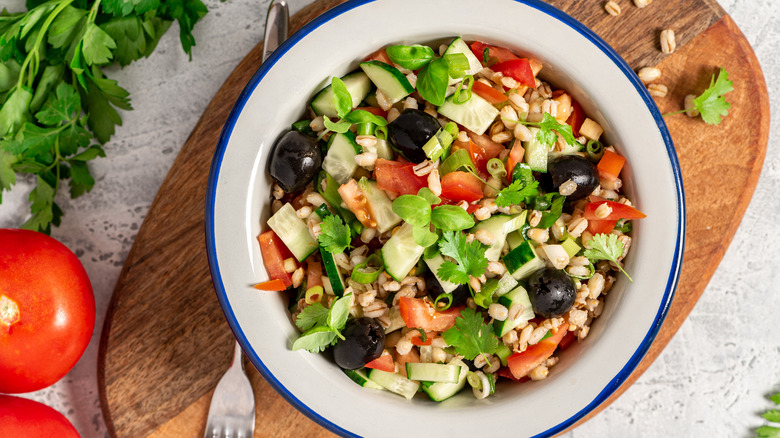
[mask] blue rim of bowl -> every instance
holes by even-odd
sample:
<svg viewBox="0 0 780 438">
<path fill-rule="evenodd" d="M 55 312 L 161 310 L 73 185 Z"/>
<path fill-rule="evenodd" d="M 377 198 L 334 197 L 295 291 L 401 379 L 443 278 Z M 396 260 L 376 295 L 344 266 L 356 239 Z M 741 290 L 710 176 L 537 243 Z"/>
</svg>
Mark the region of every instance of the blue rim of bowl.
<svg viewBox="0 0 780 438">
<path fill-rule="evenodd" d="M 280 45 L 259 68 L 242 91 L 230 113 L 221 133 L 211 164 L 207 187 L 205 228 L 208 260 L 213 282 L 219 302 L 230 326 L 245 353 L 254 365 L 273 388 L 298 410 L 317 423 L 330 431 L 343 436 L 355 437 L 359 436 L 330 421 L 308 407 L 284 387 L 267 368 L 251 346 L 239 325 L 227 299 L 218 264 L 215 245 L 214 212 L 217 183 L 224 153 L 238 117 L 251 94 L 266 74 L 287 51 L 314 30 L 336 17 L 362 5 L 372 3 L 378 0 L 350 0 L 325 12 L 304 26 Z M 676 239 L 676 248 L 662 302 L 652 325 L 639 346 L 623 368 L 618 373 L 592 401 L 578 412 L 560 423 L 534 436 L 533 438 L 553 436 L 569 428 L 602 403 L 625 382 L 646 354 L 666 317 L 679 279 L 685 238 L 685 199 L 679 161 L 666 125 L 654 101 L 633 71 L 619 54 L 591 30 L 567 14 L 550 5 L 537 0 L 512 0 L 534 8 L 569 26 L 590 41 L 617 65 L 633 85 L 642 98 L 656 123 L 667 149 L 677 189 L 678 213 L 678 227 Z"/>
</svg>

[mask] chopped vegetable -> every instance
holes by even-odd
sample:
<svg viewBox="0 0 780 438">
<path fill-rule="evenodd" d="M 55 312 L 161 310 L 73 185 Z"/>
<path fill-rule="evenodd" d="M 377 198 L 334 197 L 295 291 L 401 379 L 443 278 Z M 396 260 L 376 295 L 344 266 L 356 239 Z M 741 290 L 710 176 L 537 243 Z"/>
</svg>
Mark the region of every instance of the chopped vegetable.
<svg viewBox="0 0 780 438">
<path fill-rule="evenodd" d="M 442 336 L 449 345 L 453 346 L 458 354 L 463 356 L 467 359 L 472 360 L 479 355 L 494 354 L 498 348 L 500 344 L 499 340 L 494 333 L 492 326 L 486 324 L 482 316 L 476 313 L 473 309 L 466 308 L 461 311 L 460 316 L 456 318 L 454 327 L 444 332 Z"/>
</svg>

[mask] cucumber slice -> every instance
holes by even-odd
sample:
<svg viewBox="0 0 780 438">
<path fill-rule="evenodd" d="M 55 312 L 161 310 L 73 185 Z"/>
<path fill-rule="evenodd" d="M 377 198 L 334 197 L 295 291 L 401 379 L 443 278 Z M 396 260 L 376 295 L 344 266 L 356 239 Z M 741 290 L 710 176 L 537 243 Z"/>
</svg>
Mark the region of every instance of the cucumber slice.
<svg viewBox="0 0 780 438">
<path fill-rule="evenodd" d="M 324 268 L 330 284 L 331 290 L 335 296 L 339 297 L 343 296 L 345 288 L 342 276 L 336 263 L 333 254 L 320 247 L 320 252 L 322 257 Z"/>
<path fill-rule="evenodd" d="M 532 135 L 530 141 L 523 142 L 523 146 L 525 150 L 524 159 L 532 170 L 542 172 L 547 172 L 548 155 L 550 148 L 547 146 L 539 142 L 536 136 L 538 132 L 538 128 L 528 128 Z"/>
<path fill-rule="evenodd" d="M 438 108 L 438 112 L 442 115 L 480 135 L 485 133 L 485 132 L 499 114 L 499 110 L 475 93 L 473 93 L 470 99 L 464 103 L 460 104 L 453 103 L 453 96 L 448 97 L 442 105 Z"/>
<path fill-rule="evenodd" d="M 416 264 L 424 251 L 423 247 L 415 243 L 413 236 L 413 226 L 408 223 L 403 223 L 399 230 L 385 243 L 381 250 L 383 260 L 386 272 L 398 281 L 402 281 Z"/>
<path fill-rule="evenodd" d="M 512 290 L 518 285 L 518 281 L 512 277 L 510 273 L 506 272 L 498 280 L 498 285 L 494 293 L 497 296 L 501 296 L 507 293 Z"/>
<path fill-rule="evenodd" d="M 356 171 L 358 166 L 355 161 L 355 156 L 362 153 L 362 149 L 355 141 L 354 134 L 349 131 L 345 133 L 333 133 L 328 142 L 326 158 L 323 160 L 322 167 L 326 172 L 332 176 L 334 180 L 340 184 L 346 183 Z"/>
<path fill-rule="evenodd" d="M 392 160 L 394 157 L 394 153 L 387 140 L 378 139 L 375 146 L 376 150 L 377 158 L 380 158 L 388 160 Z"/>
<path fill-rule="evenodd" d="M 401 316 L 399 307 L 391 307 L 388 312 L 388 316 L 390 320 L 390 325 L 385 329 L 385 333 L 387 334 L 393 331 L 406 327 L 406 324 Z"/>
<path fill-rule="evenodd" d="M 458 377 L 458 381 L 454 383 L 450 383 L 438 382 L 434 383 L 426 382 L 422 384 L 422 390 L 428 394 L 430 398 L 434 401 L 440 402 L 449 398 L 458 393 L 465 385 L 468 371 L 468 367 L 458 358 L 451 360 L 450 365 L 456 365 L 460 367 L 460 373 Z"/>
<path fill-rule="evenodd" d="M 285 203 L 268 221 L 268 225 L 278 236 L 296 258 L 299 262 L 305 259 L 317 249 L 318 244 L 310 234 L 305 222 L 298 217 L 294 208 L 289 203 Z"/>
<path fill-rule="evenodd" d="M 581 248 L 572 237 L 568 237 L 565 241 L 560 244 L 566 251 L 570 258 L 575 257 L 578 252 L 579 252 Z"/>
<path fill-rule="evenodd" d="M 510 251 L 516 248 L 526 240 L 523 238 L 521 229 L 508 234 L 506 240 L 509 246 Z"/>
<path fill-rule="evenodd" d="M 372 85 L 367 75 L 363 71 L 349 73 L 341 78 L 352 98 L 352 108 L 356 107 L 364 100 L 371 90 Z M 335 107 L 335 100 L 331 84 L 328 85 L 316 95 L 311 104 L 313 109 L 316 114 L 331 117 L 338 117 L 337 111 Z"/>
<path fill-rule="evenodd" d="M 363 387 L 367 388 L 381 390 L 385 388 L 369 379 L 367 375 L 363 369 L 352 370 L 342 369 L 343 372 L 352 380 L 356 383 Z"/>
<path fill-rule="evenodd" d="M 524 211 L 516 215 L 495 215 L 484 221 L 478 223 L 468 232 L 473 234 L 480 230 L 486 230 L 495 238 L 495 242 L 485 251 L 485 258 L 490 261 L 498 261 L 505 243 L 508 234 L 521 228 L 526 219 L 527 211 Z"/>
<path fill-rule="evenodd" d="M 482 69 L 482 65 L 479 59 L 475 56 L 470 48 L 461 37 L 459 37 L 452 41 L 444 53 L 444 55 L 460 53 L 465 55 L 469 63 L 469 69 L 464 73 L 467 75 L 474 75 Z M 459 82 L 461 79 L 455 79 L 454 82 Z M 450 84 L 452 84 L 453 79 L 451 78 Z"/>
<path fill-rule="evenodd" d="M 501 337 L 522 323 L 526 322 L 535 316 L 533 310 L 531 303 L 526 290 L 522 286 L 518 286 L 517 288 L 506 294 L 498 298 L 498 303 L 503 305 L 508 309 L 517 304 L 524 306 L 524 311 L 514 320 L 508 318 L 503 321 L 494 320 L 494 330 L 497 336 Z"/>
<path fill-rule="evenodd" d="M 369 379 L 385 388 L 385 389 L 403 396 L 408 399 L 412 399 L 420 387 L 420 382 L 410 380 L 396 373 L 381 371 L 383 370 L 371 369 L 368 374 Z"/>
<path fill-rule="evenodd" d="M 414 363 L 408 362 L 406 366 L 407 377 L 412 380 L 431 382 L 457 383 L 460 373 L 460 366 L 451 364 L 429 363 Z"/>
<path fill-rule="evenodd" d="M 371 217 L 377 223 L 376 227 L 379 233 L 383 233 L 391 229 L 401 222 L 402 219 L 392 211 L 392 202 L 384 191 L 379 189 L 376 182 L 362 177 L 358 184 L 364 195 Z"/>
<path fill-rule="evenodd" d="M 517 280 L 522 280 L 537 270 L 544 268 L 546 264 L 536 253 L 534 248 L 529 241 L 524 241 L 517 247 L 504 256 L 503 260 L 508 272 Z"/>
<path fill-rule="evenodd" d="M 387 97 L 391 104 L 396 103 L 408 95 L 415 91 L 406 77 L 396 68 L 380 61 L 367 61 L 360 64 L 361 68 L 370 79 L 383 94 Z"/>
<path fill-rule="evenodd" d="M 460 285 L 447 281 L 443 280 L 437 275 L 438 270 L 445 260 L 441 254 L 437 253 L 433 258 L 424 259 L 429 269 L 434 275 L 437 281 L 439 281 L 443 291 L 446 293 L 452 293 Z"/>
</svg>

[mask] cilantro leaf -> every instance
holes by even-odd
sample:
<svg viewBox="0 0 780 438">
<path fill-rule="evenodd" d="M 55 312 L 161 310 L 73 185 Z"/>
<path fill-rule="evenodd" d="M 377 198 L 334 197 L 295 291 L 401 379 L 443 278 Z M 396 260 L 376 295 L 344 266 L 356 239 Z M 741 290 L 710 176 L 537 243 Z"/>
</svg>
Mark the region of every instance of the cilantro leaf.
<svg viewBox="0 0 780 438">
<path fill-rule="evenodd" d="M 710 85 L 701 95 L 694 99 L 694 105 L 700 113 L 703 120 L 708 124 L 715 125 L 721 123 L 721 116 L 728 115 L 728 110 L 732 106 L 725 99 L 723 95 L 733 90 L 733 82 L 728 79 L 728 74 L 725 69 L 721 67 L 718 73 L 717 80 L 713 74 Z"/>
<path fill-rule="evenodd" d="M 537 134 L 537 138 L 539 142 L 552 148 L 557 140 L 556 132 L 563 137 L 569 145 L 580 146 L 573 134 L 572 127 L 566 124 L 559 123 L 553 116 L 548 113 L 544 113 L 542 121 L 538 123 L 539 130 Z"/>
<path fill-rule="evenodd" d="M 470 308 L 465 308 L 455 320 L 455 325 L 443 333 L 442 337 L 447 343 L 455 348 L 456 352 L 469 360 L 473 360 L 477 355 L 494 354 L 501 344 L 493 331 L 493 328 L 485 323 L 483 317 Z"/>
<path fill-rule="evenodd" d="M 441 254 L 453 258 L 457 263 L 447 260 L 440 267 L 437 272 L 438 276 L 444 280 L 459 284 L 467 284 L 470 276 L 478 277 L 484 273 L 488 263 L 484 256 L 487 247 L 476 240 L 467 243 L 465 235 L 458 231 L 445 231 L 442 235 L 439 245 Z"/>
<path fill-rule="evenodd" d="M 584 250 L 583 255 L 592 261 L 595 260 L 606 260 L 614 262 L 623 273 L 628 277 L 631 282 L 634 282 L 617 260 L 624 253 L 624 247 L 622 243 L 615 234 L 607 234 L 601 233 L 593 236 L 587 244 L 593 248 Z"/>
<path fill-rule="evenodd" d="M 304 349 L 312 353 L 318 353 L 325 350 L 329 346 L 334 345 L 338 338 L 337 334 L 329 328 L 324 326 L 317 326 L 306 332 L 293 342 L 291 349 L 296 350 Z"/>
<path fill-rule="evenodd" d="M 180 40 L 183 50 L 191 57 L 191 48 L 195 45 L 195 41 L 192 31 L 194 26 L 200 18 L 204 17 L 208 10 L 201 0 L 167 0 L 161 3 L 158 12 L 158 16 L 168 19 L 178 21 L 180 32 Z"/>
<path fill-rule="evenodd" d="M 70 164 L 70 174 L 71 178 L 70 183 L 70 192 L 71 198 L 75 198 L 91 190 L 95 183 L 95 181 L 90 172 L 86 163 L 82 161 L 72 161 Z"/>
<path fill-rule="evenodd" d="M 515 179 L 510 185 L 499 191 L 495 201 L 497 206 L 504 207 L 521 204 L 527 197 L 536 195 L 539 193 L 538 189 L 539 181 L 533 181 L 529 182 L 521 179 Z"/>
<path fill-rule="evenodd" d="M 318 238 L 320 245 L 327 251 L 334 253 L 340 253 L 350 246 L 351 240 L 351 236 L 349 226 L 345 225 L 341 218 L 335 215 L 331 215 L 326 217 L 320 225 L 321 233 Z"/>
<path fill-rule="evenodd" d="M 306 331 L 316 326 L 322 326 L 326 325 L 329 312 L 329 309 L 325 308 L 321 303 L 314 303 L 304 308 L 298 315 L 295 322 L 296 326 L 303 331 Z"/>
</svg>

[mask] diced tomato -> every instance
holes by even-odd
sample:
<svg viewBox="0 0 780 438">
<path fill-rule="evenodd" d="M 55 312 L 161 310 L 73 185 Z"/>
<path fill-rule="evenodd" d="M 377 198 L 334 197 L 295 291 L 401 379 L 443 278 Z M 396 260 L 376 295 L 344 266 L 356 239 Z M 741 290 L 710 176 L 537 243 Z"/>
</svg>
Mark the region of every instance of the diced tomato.
<svg viewBox="0 0 780 438">
<path fill-rule="evenodd" d="M 444 311 L 437 311 L 427 303 L 421 299 L 416 298 L 402 297 L 399 302 L 401 316 L 407 326 L 411 328 L 420 328 L 426 331 L 433 331 L 442 332 L 454 326 L 455 320 L 459 315 L 464 306 L 460 306 L 448 309 Z"/>
<path fill-rule="evenodd" d="M 383 48 L 376 51 L 367 56 L 363 61 L 370 61 L 374 60 L 379 61 L 392 65 L 392 62 L 387 54 L 385 49 Z"/>
<path fill-rule="evenodd" d="M 258 240 L 260 247 L 264 265 L 269 276 L 272 280 L 277 279 L 282 281 L 285 287 L 289 287 L 293 284 L 291 277 L 284 268 L 284 260 L 293 256 L 288 248 L 284 245 L 279 237 L 271 229 L 259 235 Z"/>
<path fill-rule="evenodd" d="M 626 159 L 623 157 L 609 150 L 605 150 L 604 153 L 597 166 L 599 177 L 613 181 L 618 177 L 625 163 Z"/>
<path fill-rule="evenodd" d="M 491 66 L 491 69 L 504 75 L 515 79 L 519 84 L 531 87 L 535 86 L 535 78 L 529 60 L 525 58 L 521 58 L 519 59 L 511 59 L 497 63 Z"/>
<path fill-rule="evenodd" d="M 354 179 L 350 179 L 349 181 L 338 188 L 338 192 L 347 207 L 365 227 L 375 227 L 376 223 L 372 218 L 366 198 L 362 190 Z"/>
<path fill-rule="evenodd" d="M 505 149 L 502 145 L 492 141 L 487 135 L 479 135 L 469 131 L 468 132 L 471 141 L 469 143 L 469 150 L 472 162 L 483 177 L 487 177 L 487 163 L 490 159 L 498 157 Z"/>
<path fill-rule="evenodd" d="M 592 235 L 601 234 L 607 234 L 611 233 L 615 226 L 618 220 L 595 220 L 588 220 L 588 230 Z"/>
<path fill-rule="evenodd" d="M 285 285 L 284 281 L 280 279 L 274 279 L 254 285 L 255 289 L 267 291 L 283 291 L 287 289 L 287 285 Z"/>
<path fill-rule="evenodd" d="M 637 219 L 646 218 L 645 214 L 631 206 L 626 205 L 618 202 L 606 200 L 599 200 L 601 201 L 590 202 L 586 205 L 583 217 L 589 221 L 594 220 L 603 220 L 616 221 L 620 219 Z M 605 204 L 608 205 L 612 211 L 608 216 L 601 218 L 596 216 L 596 209 L 600 206 Z"/>
<path fill-rule="evenodd" d="M 492 87 L 481 82 L 475 81 L 472 87 L 472 91 L 490 103 L 495 104 L 505 102 L 508 98 L 506 95 Z"/>
<path fill-rule="evenodd" d="M 572 132 L 575 137 L 579 137 L 580 134 L 579 131 L 585 119 L 585 114 L 583 109 L 579 103 L 575 100 L 571 98 L 571 107 L 572 105 L 571 113 L 566 123 L 572 127 Z"/>
<path fill-rule="evenodd" d="M 470 173 L 462 171 L 455 171 L 447 174 L 441 179 L 441 195 L 451 200 L 472 202 L 481 199 L 483 196 L 482 183 L 477 177 Z"/>
<path fill-rule="evenodd" d="M 387 114 L 388 113 L 381 108 L 379 107 L 366 106 L 368 107 L 356 107 L 355 110 L 363 110 L 368 112 L 374 115 L 386 118 Z"/>
<path fill-rule="evenodd" d="M 397 352 L 394 348 L 392 353 L 394 360 L 398 363 L 399 369 L 405 372 L 406 368 L 406 363 L 419 363 L 420 359 L 419 354 L 416 348 L 412 348 L 407 354 L 402 355 L 397 353 Z"/>
<path fill-rule="evenodd" d="M 517 163 L 522 162 L 525 152 L 520 140 L 515 140 L 513 144 L 512 148 L 507 158 L 506 167 L 507 175 L 506 177 L 507 181 L 511 182 L 512 176 L 513 171 Z"/>
<path fill-rule="evenodd" d="M 383 353 L 380 357 L 369 362 L 365 365 L 366 368 L 370 368 L 377 369 L 382 371 L 391 372 L 395 372 L 395 366 L 393 358 L 389 353 L 385 354 Z"/>
<path fill-rule="evenodd" d="M 307 263 L 307 287 L 310 288 L 316 286 L 323 286 L 322 277 L 322 264 L 318 261 L 312 261 L 310 257 Z"/>
<path fill-rule="evenodd" d="M 484 58 L 484 51 L 487 47 L 489 51 L 489 58 L 495 58 L 496 62 L 503 62 L 508 60 L 519 59 L 517 56 L 508 49 L 489 45 L 480 41 L 476 41 L 470 45 L 470 47 L 475 56 L 482 62 Z"/>
<path fill-rule="evenodd" d="M 433 339 L 437 336 L 436 332 L 430 331 L 426 331 L 425 334 L 426 340 L 423 342 L 422 337 L 419 332 L 412 336 L 411 341 L 413 345 L 420 346 L 431 345 Z"/>
<path fill-rule="evenodd" d="M 507 367 L 501 367 L 496 373 L 498 376 L 506 378 L 511 380 L 515 382 L 521 383 L 530 380 L 530 378 L 526 376 L 520 379 L 516 379 L 512 374 L 509 368 Z"/>
<path fill-rule="evenodd" d="M 375 165 L 375 175 L 379 189 L 393 192 L 399 195 L 408 194 L 416 195 L 421 187 L 427 187 L 427 177 L 422 177 L 415 175 L 413 170 L 414 164 L 381 159 L 377 159 Z"/>
<path fill-rule="evenodd" d="M 567 334 L 569 324 L 565 323 L 558 327 L 558 331 L 553 334 L 549 337 L 533 345 L 529 345 L 525 351 L 511 355 L 507 360 L 508 366 L 514 378 L 520 379 L 528 375 L 530 371 L 542 364 L 552 355 L 563 338 Z"/>
<path fill-rule="evenodd" d="M 560 342 L 558 346 L 559 350 L 563 351 L 569 347 L 574 341 L 576 337 L 575 332 L 573 331 L 568 331 L 567 329 L 567 333 L 564 336 Z"/>
</svg>

